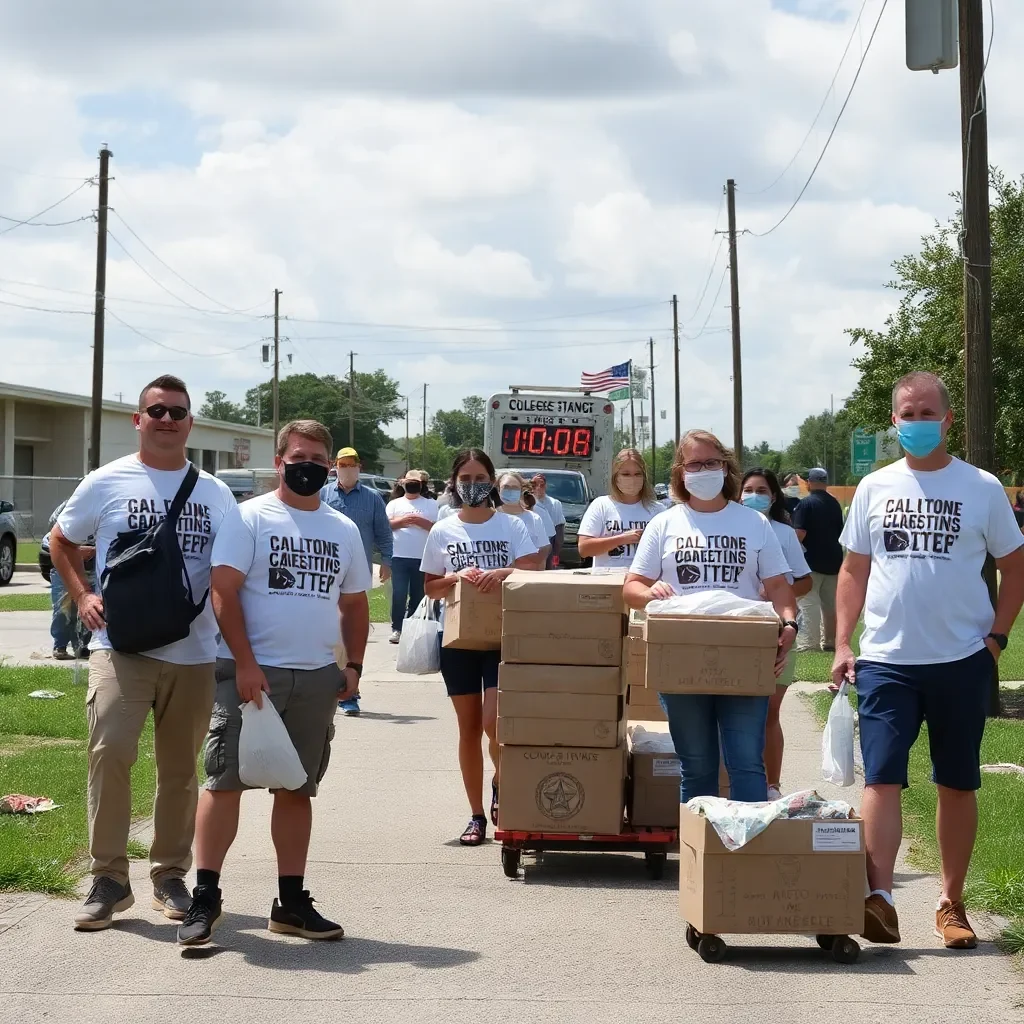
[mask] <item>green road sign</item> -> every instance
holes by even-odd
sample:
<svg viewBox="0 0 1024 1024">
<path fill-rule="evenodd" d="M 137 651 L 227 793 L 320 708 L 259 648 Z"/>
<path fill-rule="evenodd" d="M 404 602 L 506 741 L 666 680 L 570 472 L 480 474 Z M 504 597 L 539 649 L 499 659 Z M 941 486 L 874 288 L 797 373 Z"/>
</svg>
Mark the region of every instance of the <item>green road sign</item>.
<svg viewBox="0 0 1024 1024">
<path fill-rule="evenodd" d="M 614 401 L 618 401 L 629 400 L 630 396 L 630 389 L 628 386 L 610 392 L 608 396 L 609 400 Z"/>
<path fill-rule="evenodd" d="M 851 434 L 851 475 L 861 477 L 870 473 L 878 459 L 877 435 L 862 428 L 856 428 Z"/>
</svg>

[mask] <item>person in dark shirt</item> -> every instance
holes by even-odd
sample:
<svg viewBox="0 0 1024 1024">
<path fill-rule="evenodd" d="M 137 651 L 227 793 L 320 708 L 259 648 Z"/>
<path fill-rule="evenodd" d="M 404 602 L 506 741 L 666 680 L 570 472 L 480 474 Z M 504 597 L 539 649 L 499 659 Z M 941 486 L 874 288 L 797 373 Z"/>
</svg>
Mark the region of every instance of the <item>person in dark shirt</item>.
<svg viewBox="0 0 1024 1024">
<path fill-rule="evenodd" d="M 839 540 L 844 524 L 842 506 L 828 491 L 828 471 L 814 467 L 807 476 L 809 494 L 799 503 L 793 515 L 793 525 L 804 548 L 807 562 L 812 572 L 812 590 L 799 600 L 802 621 L 796 644 L 796 651 L 834 651 L 836 626 L 836 592 L 838 576 L 843 560 L 843 551 Z"/>
<path fill-rule="evenodd" d="M 783 481 L 783 490 L 785 507 L 791 518 L 800 502 L 801 498 L 800 482 L 800 477 L 798 473 L 791 473 L 786 476 Z"/>
</svg>

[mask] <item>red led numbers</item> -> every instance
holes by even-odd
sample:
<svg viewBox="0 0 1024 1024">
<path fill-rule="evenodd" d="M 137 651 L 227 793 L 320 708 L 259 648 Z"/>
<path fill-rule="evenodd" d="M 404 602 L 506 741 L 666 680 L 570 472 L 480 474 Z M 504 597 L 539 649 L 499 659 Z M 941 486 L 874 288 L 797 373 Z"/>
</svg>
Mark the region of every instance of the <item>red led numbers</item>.
<svg viewBox="0 0 1024 1024">
<path fill-rule="evenodd" d="M 573 437 L 572 450 L 574 456 L 586 458 L 590 457 L 592 448 L 593 432 L 592 428 L 576 428 L 573 432 Z"/>
<path fill-rule="evenodd" d="M 538 425 L 523 427 L 512 424 L 505 424 L 502 429 L 501 442 L 502 455 L 517 456 L 529 456 L 554 459 L 563 458 L 587 459 L 592 456 L 594 427 L 570 427 L 547 425 Z"/>
</svg>

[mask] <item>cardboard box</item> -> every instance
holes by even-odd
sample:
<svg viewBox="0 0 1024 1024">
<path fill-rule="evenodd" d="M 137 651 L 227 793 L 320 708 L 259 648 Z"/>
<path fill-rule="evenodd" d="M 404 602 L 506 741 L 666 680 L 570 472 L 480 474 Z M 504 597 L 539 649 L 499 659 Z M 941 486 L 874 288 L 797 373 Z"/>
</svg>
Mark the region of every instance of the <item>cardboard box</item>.
<svg viewBox="0 0 1024 1024">
<path fill-rule="evenodd" d="M 599 612 L 625 614 L 622 592 L 625 579 L 625 572 L 594 574 L 583 571 L 529 572 L 520 570 L 512 573 L 505 581 L 502 588 L 504 611 L 517 611 L 558 613 Z"/>
<path fill-rule="evenodd" d="M 502 641 L 502 658 L 505 662 L 516 664 L 619 667 L 621 663 L 622 649 L 620 637 L 596 639 L 573 639 L 532 636 L 510 636 L 505 634 Z"/>
<path fill-rule="evenodd" d="M 769 695 L 775 692 L 774 664 L 778 648 L 778 623 L 772 619 L 681 616 L 649 616 L 644 624 L 646 647 L 646 686 L 661 693 Z"/>
<path fill-rule="evenodd" d="M 635 609 L 629 611 L 627 631 L 628 636 L 642 639 L 644 635 L 644 623 L 646 620 L 646 611 Z"/>
<path fill-rule="evenodd" d="M 680 811 L 680 908 L 683 918 L 699 931 L 714 934 L 860 934 L 864 927 L 865 857 L 860 819 L 797 820 L 786 819 L 773 822 L 767 829 L 739 850 L 728 852 L 707 820 L 683 807 Z"/>
<path fill-rule="evenodd" d="M 558 640 L 575 639 L 614 639 L 617 645 L 621 644 L 624 621 L 622 616 L 616 612 L 570 613 L 530 612 L 506 610 L 503 615 L 502 637 L 533 637 Z"/>
<path fill-rule="evenodd" d="M 593 720 L 547 719 L 535 717 L 498 717 L 497 736 L 499 743 L 518 746 L 611 748 L 622 745 L 625 739 L 626 722 L 622 720 Z"/>
<path fill-rule="evenodd" d="M 650 690 L 643 686 L 629 685 L 626 709 L 626 717 L 629 722 L 667 722 L 667 716 L 662 708 L 656 691 Z"/>
<path fill-rule="evenodd" d="M 501 750 L 501 798 L 499 812 L 499 828 L 507 830 L 584 834 L 619 834 L 622 829 L 627 750 L 621 745 L 610 749 L 503 746 Z"/>
<path fill-rule="evenodd" d="M 460 579 L 446 598 L 442 646 L 468 650 L 499 650 L 501 646 L 502 614 L 502 601 L 500 589 L 486 593 Z"/>
<path fill-rule="evenodd" d="M 644 688 L 646 684 L 646 646 L 642 637 L 627 636 L 623 640 L 623 668 L 629 685 L 639 688 Z"/>
<path fill-rule="evenodd" d="M 626 690 L 624 676 L 619 668 L 598 666 L 535 665 L 502 663 L 499 669 L 499 690 L 556 693 L 625 695 Z"/>
<path fill-rule="evenodd" d="M 680 782 L 680 762 L 674 751 L 654 752 L 639 752 L 634 749 L 632 739 L 633 729 L 629 729 L 629 781 L 627 789 L 628 820 L 633 827 L 677 827 L 679 818 Z M 667 736 L 667 730 L 649 730 Z"/>
<path fill-rule="evenodd" d="M 594 720 L 617 721 L 623 717 L 623 698 L 619 695 L 553 693 L 499 690 L 498 699 L 498 717 L 525 717 L 568 720 Z"/>
</svg>

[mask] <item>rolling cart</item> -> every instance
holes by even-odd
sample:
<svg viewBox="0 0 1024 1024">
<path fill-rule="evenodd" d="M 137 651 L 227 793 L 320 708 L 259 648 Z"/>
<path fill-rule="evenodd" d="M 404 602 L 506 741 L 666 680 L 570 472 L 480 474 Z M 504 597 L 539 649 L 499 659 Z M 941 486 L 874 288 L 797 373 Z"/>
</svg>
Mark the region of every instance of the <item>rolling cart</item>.
<svg viewBox="0 0 1024 1024">
<path fill-rule="evenodd" d="M 693 950 L 707 963 L 716 963 L 722 960 L 725 954 L 726 944 L 720 936 L 701 933 L 687 922 L 685 929 L 685 942 Z M 814 937 L 819 947 L 826 952 L 831 952 L 832 957 L 837 963 L 852 964 L 858 960 L 862 947 L 849 935 L 827 935 L 819 934 Z"/>
<path fill-rule="evenodd" d="M 607 835 L 534 832 L 507 830 L 496 830 L 494 838 L 502 843 L 501 857 L 504 874 L 513 879 L 518 877 L 522 852 L 644 852 L 647 873 L 653 881 L 663 877 L 668 851 L 678 842 L 678 830 L 674 828 L 639 828 L 624 833 Z"/>
</svg>

